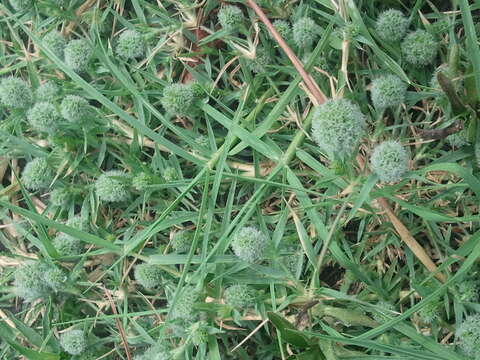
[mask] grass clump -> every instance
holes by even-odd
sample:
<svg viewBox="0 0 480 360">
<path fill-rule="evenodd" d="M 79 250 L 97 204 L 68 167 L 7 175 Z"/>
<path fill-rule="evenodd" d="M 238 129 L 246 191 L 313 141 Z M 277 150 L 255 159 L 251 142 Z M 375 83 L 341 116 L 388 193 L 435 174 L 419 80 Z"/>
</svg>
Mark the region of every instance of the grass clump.
<svg viewBox="0 0 480 360">
<path fill-rule="evenodd" d="M 201 359 L 411 359 L 462 360 L 478 358 L 475 334 L 478 300 L 480 153 L 478 126 L 480 77 L 480 12 L 472 1 L 323 1 L 319 0 L 189 1 L 32 1 L 25 11 L 14 10 L 9 0 L 0 2 L 0 302 L 4 341 L 0 341 L 0 359 L 104 360 Z M 271 25 L 278 31 L 291 49 L 271 36 Z"/>
</svg>

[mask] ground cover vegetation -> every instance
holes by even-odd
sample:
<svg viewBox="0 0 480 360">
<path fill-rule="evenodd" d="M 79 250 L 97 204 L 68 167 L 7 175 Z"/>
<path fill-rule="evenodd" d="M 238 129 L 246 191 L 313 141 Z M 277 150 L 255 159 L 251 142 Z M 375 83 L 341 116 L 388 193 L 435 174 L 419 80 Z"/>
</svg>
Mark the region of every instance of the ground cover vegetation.
<svg viewBox="0 0 480 360">
<path fill-rule="evenodd" d="M 254 0 L 234 1 L 206 0 L 0 0 L 0 359 L 67 360 L 119 359 L 150 360 L 181 359 L 457 360 L 480 359 L 479 265 L 480 251 L 480 125 L 478 121 L 480 81 L 480 2 L 464 0 Z"/>
</svg>

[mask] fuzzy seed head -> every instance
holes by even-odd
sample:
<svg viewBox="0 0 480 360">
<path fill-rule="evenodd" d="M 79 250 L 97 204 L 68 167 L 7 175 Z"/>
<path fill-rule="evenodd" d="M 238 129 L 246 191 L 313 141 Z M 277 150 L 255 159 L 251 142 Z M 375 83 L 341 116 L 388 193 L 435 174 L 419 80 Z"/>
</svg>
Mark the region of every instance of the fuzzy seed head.
<svg viewBox="0 0 480 360">
<path fill-rule="evenodd" d="M 435 301 L 430 303 L 426 304 L 418 313 L 420 319 L 423 323 L 430 324 L 439 318 L 440 314 L 438 305 Z"/>
<path fill-rule="evenodd" d="M 331 155 L 335 154 L 342 158 L 351 153 L 354 148 L 358 145 L 364 133 L 365 121 L 364 115 L 361 112 L 359 106 L 346 99 L 332 99 L 317 107 L 313 116 L 312 129 L 312 137 L 322 149 Z"/>
<path fill-rule="evenodd" d="M 100 200 L 106 202 L 120 202 L 128 200 L 130 197 L 130 193 L 128 189 L 128 175 L 118 170 L 110 170 L 99 176 L 95 183 L 95 187 L 96 193 Z"/>
<path fill-rule="evenodd" d="M 195 311 L 193 308 L 193 306 L 197 301 L 199 297 L 199 292 L 193 287 L 187 285 L 182 291 L 176 303 L 174 308 L 171 312 L 172 319 L 178 319 L 190 322 L 194 321 L 196 317 Z"/>
<path fill-rule="evenodd" d="M 207 342 L 209 333 L 208 332 L 208 327 L 206 323 L 205 322 L 201 322 L 193 325 L 190 329 L 190 331 L 192 342 L 195 346 L 199 346 Z"/>
<path fill-rule="evenodd" d="M 251 60 L 248 61 L 248 65 L 252 72 L 257 73 L 261 73 L 265 72 L 266 66 L 267 66 L 272 63 L 273 60 L 271 54 L 264 48 L 257 48 L 255 58 Z"/>
<path fill-rule="evenodd" d="M 75 256 L 81 254 L 83 250 L 83 246 L 82 241 L 70 235 L 63 233 L 59 233 L 52 241 L 53 245 L 60 255 L 65 256 Z"/>
<path fill-rule="evenodd" d="M 179 83 L 166 86 L 163 91 L 163 96 L 161 102 L 165 110 L 169 113 L 176 114 L 182 116 L 191 116 L 196 98 L 195 92 L 193 87 L 189 84 L 182 84 Z"/>
<path fill-rule="evenodd" d="M 145 351 L 144 354 L 136 356 L 133 360 L 170 360 L 171 356 L 168 348 L 165 344 L 161 343 L 157 343 Z"/>
<path fill-rule="evenodd" d="M 467 317 L 456 331 L 456 338 L 458 339 L 460 347 L 466 355 L 476 359 L 480 359 L 480 314 L 475 314 Z"/>
<path fill-rule="evenodd" d="M 33 5 L 32 0 L 10 0 L 10 3 L 13 8 L 17 11 L 26 11 L 30 9 Z"/>
<path fill-rule="evenodd" d="M 409 159 L 410 158 L 409 153 L 399 142 L 393 141 L 385 141 L 375 147 L 370 159 L 372 171 L 379 176 L 380 180 L 384 182 L 396 182 L 401 180 L 404 174 L 408 171 Z"/>
<path fill-rule="evenodd" d="M 311 47 L 314 42 L 318 37 L 320 32 L 320 28 L 311 18 L 307 17 L 303 17 L 296 21 L 293 25 L 293 40 L 296 46 L 300 48 L 307 48 Z"/>
<path fill-rule="evenodd" d="M 417 30 L 410 33 L 406 36 L 401 45 L 401 50 L 405 60 L 409 63 L 416 66 L 423 66 L 431 64 L 434 61 L 437 54 L 438 44 L 432 35 L 423 30 Z"/>
<path fill-rule="evenodd" d="M 145 191 L 152 182 L 151 176 L 144 172 L 139 172 L 132 180 L 132 185 L 136 190 L 141 191 Z"/>
<path fill-rule="evenodd" d="M 2 79 L 0 83 L 0 102 L 7 107 L 15 109 L 24 109 L 28 107 L 32 104 L 33 100 L 33 95 L 31 90 L 27 83 L 21 79 L 13 76 Z"/>
<path fill-rule="evenodd" d="M 446 140 L 451 147 L 454 148 L 459 148 L 461 147 L 469 144 L 467 132 L 464 130 L 461 131 L 447 136 Z"/>
<path fill-rule="evenodd" d="M 134 274 L 136 281 L 146 289 L 153 289 L 159 287 L 162 283 L 162 270 L 157 265 L 145 263 L 143 263 L 136 266 L 134 270 Z"/>
<path fill-rule="evenodd" d="M 60 91 L 59 87 L 53 82 L 52 81 L 48 81 L 38 87 L 35 92 L 36 101 L 39 102 L 51 102 L 55 100 L 58 95 Z"/>
<path fill-rule="evenodd" d="M 240 8 L 236 6 L 231 5 L 227 5 L 221 7 L 218 13 L 218 20 L 222 28 L 228 31 L 236 30 L 243 23 L 244 17 L 242 12 Z"/>
<path fill-rule="evenodd" d="M 173 167 L 168 167 L 164 170 L 163 177 L 167 182 L 171 182 L 177 179 L 178 177 L 177 170 Z"/>
<path fill-rule="evenodd" d="M 73 228 L 84 231 L 86 231 L 88 227 L 88 221 L 87 221 L 81 216 L 75 216 L 70 218 L 66 221 L 66 225 Z"/>
<path fill-rule="evenodd" d="M 50 133 L 54 132 L 58 129 L 60 121 L 60 115 L 55 105 L 49 102 L 39 102 L 34 105 L 27 113 L 27 119 L 31 126 L 36 130 L 42 132 Z"/>
<path fill-rule="evenodd" d="M 14 276 L 14 293 L 18 296 L 22 298 L 27 302 L 32 302 L 41 298 L 46 298 L 50 295 L 51 290 L 44 280 L 44 273 L 48 270 L 48 266 L 37 261 L 28 261 L 16 269 Z"/>
<path fill-rule="evenodd" d="M 80 355 L 86 350 L 87 346 L 87 340 L 83 331 L 77 329 L 73 329 L 68 331 L 61 334 L 60 339 L 60 344 L 64 351 L 72 355 Z"/>
<path fill-rule="evenodd" d="M 85 71 L 92 58 L 93 54 L 93 50 L 91 46 L 86 39 L 78 39 L 76 40 L 71 40 L 66 46 L 64 50 L 64 57 L 66 65 L 70 67 L 73 71 L 78 72 Z"/>
<path fill-rule="evenodd" d="M 478 282 L 473 280 L 462 281 L 458 286 L 458 291 L 460 295 L 460 300 L 466 302 L 477 302 L 479 297 L 480 290 L 480 286 Z"/>
<path fill-rule="evenodd" d="M 50 194 L 50 202 L 53 206 L 62 207 L 66 205 L 70 199 L 70 192 L 67 188 L 63 187 L 58 187 L 60 188 L 55 188 Z"/>
<path fill-rule="evenodd" d="M 43 42 L 58 58 L 63 59 L 65 46 L 66 46 L 66 42 L 65 39 L 61 33 L 55 30 L 53 30 L 46 34 L 43 38 Z"/>
<path fill-rule="evenodd" d="M 243 309 L 248 308 L 254 305 L 255 303 L 256 294 L 254 289 L 247 285 L 242 285 L 233 285 L 229 287 L 225 290 L 224 297 L 226 303 L 236 309 Z"/>
<path fill-rule="evenodd" d="M 192 236 L 191 232 L 186 230 L 182 230 L 175 233 L 172 238 L 171 244 L 173 249 L 178 253 L 185 253 L 189 251 L 192 243 Z"/>
<path fill-rule="evenodd" d="M 432 75 L 432 77 L 430 83 L 430 87 L 443 94 L 443 89 L 442 89 L 438 80 L 438 74 L 441 73 L 446 77 L 452 82 L 454 87 L 456 91 L 460 90 L 460 89 L 463 84 L 461 80 L 459 80 L 455 73 L 455 71 L 447 64 L 441 64 L 441 65 L 437 67 Z"/>
<path fill-rule="evenodd" d="M 384 108 L 397 106 L 401 104 L 405 101 L 405 95 L 407 87 L 407 84 L 402 81 L 398 76 L 394 75 L 386 75 L 376 79 L 372 81 L 371 95 L 373 104 L 377 109 L 384 109 Z"/>
<path fill-rule="evenodd" d="M 385 41 L 392 42 L 396 42 L 402 40 L 406 34 L 409 24 L 409 20 L 405 17 L 401 11 L 392 9 L 382 12 L 378 17 L 376 23 L 376 30 L 380 38 Z"/>
<path fill-rule="evenodd" d="M 253 263 L 257 262 L 263 259 L 265 251 L 267 247 L 268 242 L 268 238 L 260 231 L 254 227 L 242 227 L 234 236 L 232 243 L 232 249 L 235 255 L 244 261 L 248 262 Z"/>
<path fill-rule="evenodd" d="M 88 101 L 82 97 L 75 95 L 68 95 L 62 100 L 60 108 L 62 117 L 72 123 L 84 121 L 90 114 L 90 107 Z"/>
<path fill-rule="evenodd" d="M 63 270 L 53 267 L 45 271 L 43 278 L 47 285 L 56 293 L 61 290 L 64 286 L 66 281 L 67 281 L 67 277 Z"/>
<path fill-rule="evenodd" d="M 127 59 L 131 59 L 140 57 L 144 54 L 145 50 L 145 42 L 141 34 L 136 31 L 132 30 L 123 31 L 119 37 L 116 49 L 117 54 L 121 57 Z"/>
<path fill-rule="evenodd" d="M 274 27 L 280 35 L 285 41 L 289 41 L 291 39 L 292 35 L 292 29 L 290 23 L 284 20 L 278 19 L 273 22 Z"/>
<path fill-rule="evenodd" d="M 36 158 L 26 164 L 22 174 L 21 180 L 24 186 L 29 190 L 34 191 L 48 187 L 52 181 L 54 177 L 54 173 L 49 166 L 45 158 Z"/>
</svg>

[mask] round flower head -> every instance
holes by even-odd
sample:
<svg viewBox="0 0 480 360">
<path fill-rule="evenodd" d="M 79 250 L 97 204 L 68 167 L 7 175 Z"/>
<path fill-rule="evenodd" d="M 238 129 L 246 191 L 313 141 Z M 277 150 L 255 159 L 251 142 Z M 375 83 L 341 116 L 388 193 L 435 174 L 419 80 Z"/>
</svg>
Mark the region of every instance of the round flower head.
<svg viewBox="0 0 480 360">
<path fill-rule="evenodd" d="M 401 11 L 392 9 L 382 12 L 378 17 L 376 23 L 376 30 L 380 38 L 385 41 L 391 42 L 395 42 L 399 41 L 403 39 L 408 29 L 409 24 L 409 20 L 405 17 Z"/>
<path fill-rule="evenodd" d="M 120 202 L 128 200 L 130 196 L 128 189 L 127 179 L 128 181 L 128 175 L 118 170 L 111 170 L 103 174 L 97 179 L 95 183 L 95 187 L 96 193 L 100 200 L 107 202 Z"/>
<path fill-rule="evenodd" d="M 51 102 L 55 100 L 58 95 L 60 90 L 58 86 L 53 82 L 52 81 L 48 81 L 38 87 L 35 92 L 36 101 L 39 102 Z"/>
<path fill-rule="evenodd" d="M 198 291 L 196 291 L 192 286 L 186 286 L 182 291 L 176 303 L 174 308 L 171 312 L 172 319 L 180 319 L 186 321 L 194 321 L 196 317 L 195 311 L 192 306 L 197 302 L 199 295 Z"/>
<path fill-rule="evenodd" d="M 62 34 L 55 30 L 48 32 L 42 39 L 44 45 L 50 49 L 58 58 L 63 59 L 65 46 L 66 46 L 66 42 L 64 36 L 63 38 Z"/>
<path fill-rule="evenodd" d="M 28 189 L 33 191 L 48 187 L 52 181 L 54 177 L 54 175 L 45 158 L 37 158 L 27 163 L 23 171 L 21 179 L 23 185 Z"/>
<path fill-rule="evenodd" d="M 461 147 L 469 144 L 467 132 L 466 130 L 462 130 L 462 131 L 450 135 L 446 137 L 446 140 L 451 147 L 454 148 L 459 148 Z"/>
<path fill-rule="evenodd" d="M 13 8 L 17 11 L 26 11 L 30 9 L 33 5 L 32 0 L 10 0 L 10 3 Z"/>
<path fill-rule="evenodd" d="M 424 66 L 432 63 L 435 59 L 437 53 L 438 45 L 433 36 L 424 30 L 417 30 L 410 33 L 406 36 L 401 45 L 401 50 L 404 57 L 407 62 L 413 65 L 420 66 Z"/>
<path fill-rule="evenodd" d="M 254 227 L 244 227 L 235 234 L 232 243 L 232 247 L 234 254 L 243 260 L 247 262 L 254 263 L 263 259 L 264 253 L 267 247 L 268 239 L 265 235 Z"/>
<path fill-rule="evenodd" d="M 135 357 L 134 360 L 170 360 L 171 358 L 170 352 L 165 344 L 161 343 L 157 343 L 146 350 L 144 354 Z"/>
<path fill-rule="evenodd" d="M 173 249 L 178 253 L 185 253 L 189 251 L 192 243 L 192 236 L 191 232 L 184 230 L 175 233 L 172 238 L 171 244 Z"/>
<path fill-rule="evenodd" d="M 175 168 L 171 167 L 168 167 L 164 170 L 163 177 L 166 180 L 164 181 L 170 182 L 176 180 L 178 177 L 177 171 Z"/>
<path fill-rule="evenodd" d="M 291 39 L 292 35 L 292 31 L 290 23 L 284 20 L 278 19 L 273 22 L 273 26 L 284 40 L 288 41 Z"/>
<path fill-rule="evenodd" d="M 37 261 L 28 261 L 16 269 L 14 276 L 14 293 L 18 296 L 22 298 L 27 302 L 31 302 L 40 298 L 47 298 L 51 291 L 49 287 L 44 280 L 43 276 L 48 267 L 44 264 Z"/>
<path fill-rule="evenodd" d="M 60 339 L 60 344 L 64 351 L 72 355 L 80 355 L 86 350 L 87 346 L 87 340 L 83 331 L 77 329 L 73 329 L 65 332 L 61 334 Z"/>
<path fill-rule="evenodd" d="M 162 105 L 166 111 L 173 114 L 177 114 L 181 116 L 191 116 L 194 111 L 194 105 L 196 98 L 195 92 L 193 87 L 189 84 L 182 84 L 178 83 L 166 86 L 163 91 L 163 96 L 161 101 Z"/>
<path fill-rule="evenodd" d="M 39 102 L 34 105 L 27 113 L 27 119 L 30 124 L 35 130 L 43 132 L 54 132 L 58 128 L 60 120 L 60 115 L 56 107 L 52 103 L 48 102 Z"/>
<path fill-rule="evenodd" d="M 70 218 L 66 221 L 66 225 L 68 226 L 76 229 L 85 231 L 88 227 L 88 221 L 83 218 L 84 217 L 79 216 L 75 216 Z"/>
<path fill-rule="evenodd" d="M 162 284 L 162 270 L 157 265 L 145 263 L 143 263 L 136 266 L 134 270 L 134 275 L 137 282 L 141 285 L 147 289 L 152 289 L 157 287 Z"/>
<path fill-rule="evenodd" d="M 152 180 L 151 176 L 144 172 L 139 172 L 132 180 L 132 185 L 136 190 L 141 191 L 145 191 L 148 187 L 148 186 L 152 184 Z"/>
<path fill-rule="evenodd" d="M 67 277 L 63 270 L 60 269 L 55 267 L 52 267 L 45 271 L 43 275 L 43 279 L 48 286 L 55 292 L 56 292 L 60 291 L 65 285 L 66 280 L 67 282 Z"/>
<path fill-rule="evenodd" d="M 360 110 L 359 106 L 346 99 L 332 99 L 317 107 L 313 116 L 312 129 L 312 137 L 323 150 L 331 154 L 336 154 L 342 158 L 346 155 L 351 153 L 353 149 L 357 146 L 364 132 L 365 120 L 363 115 Z"/>
<path fill-rule="evenodd" d="M 430 324 L 439 318 L 440 314 L 438 304 L 435 302 L 431 302 L 424 306 L 418 313 L 419 317 L 421 321 L 427 324 Z"/>
<path fill-rule="evenodd" d="M 261 73 L 265 72 L 265 68 L 270 64 L 271 64 L 273 60 L 270 53 L 264 48 L 257 48 L 256 53 L 256 55 L 254 59 L 248 61 L 248 65 L 252 72 L 257 73 Z"/>
<path fill-rule="evenodd" d="M 409 153 L 399 142 L 393 141 L 385 141 L 375 147 L 371 156 L 371 168 L 374 173 L 377 174 L 381 181 L 386 182 L 395 182 L 401 180 L 403 176 L 407 171 L 409 162 Z"/>
<path fill-rule="evenodd" d="M 60 108 L 61 108 L 61 116 L 70 122 L 78 122 L 82 121 L 86 119 L 90 113 L 90 107 L 88 101 L 82 97 L 75 95 L 68 95 L 62 100 Z"/>
<path fill-rule="evenodd" d="M 373 104 L 377 109 L 384 109 L 384 108 L 397 106 L 401 104 L 405 101 L 405 95 L 407 87 L 407 84 L 402 81 L 398 76 L 394 75 L 386 75 L 376 79 L 372 81 L 371 96 Z"/>
<path fill-rule="evenodd" d="M 140 57 L 144 54 L 145 50 L 145 42 L 141 34 L 136 31 L 132 30 L 123 31 L 119 37 L 116 49 L 116 53 L 121 57 L 127 59 L 131 59 L 135 58 Z"/>
<path fill-rule="evenodd" d="M 247 285 L 232 285 L 225 290 L 224 296 L 226 304 L 227 304 L 237 309 L 242 309 L 250 307 L 255 304 L 255 290 Z"/>
<path fill-rule="evenodd" d="M 52 241 L 53 245 L 60 255 L 65 256 L 73 256 L 81 254 L 83 250 L 83 246 L 82 241 L 70 235 L 63 233 L 59 233 Z"/>
<path fill-rule="evenodd" d="M 26 108 L 30 106 L 33 100 L 33 95 L 31 90 L 29 86 L 22 79 L 14 77 L 8 77 L 3 79 L 0 83 L 0 102 L 4 105 L 11 108 L 18 109 L 22 109 Z"/>
<path fill-rule="evenodd" d="M 456 338 L 458 339 L 460 347 L 466 355 L 476 359 L 480 359 L 480 314 L 476 314 L 467 317 L 456 331 Z"/>
<path fill-rule="evenodd" d="M 63 187 L 58 187 L 60 188 L 55 188 L 50 194 L 50 203 L 54 206 L 61 207 L 65 206 L 68 202 L 70 198 L 70 192 L 67 188 Z"/>
<path fill-rule="evenodd" d="M 460 295 L 460 300 L 466 302 L 477 302 L 479 297 L 480 287 L 478 282 L 473 280 L 469 280 L 461 282 L 460 282 L 458 286 L 458 291 Z"/>
<path fill-rule="evenodd" d="M 204 322 L 194 323 L 190 328 L 189 331 L 192 341 L 192 342 L 195 346 L 199 346 L 207 342 L 209 333 L 208 332 L 208 327 L 206 323 Z"/>
<path fill-rule="evenodd" d="M 71 40 L 66 46 L 64 50 L 64 57 L 66 65 L 70 67 L 73 71 L 77 72 L 81 72 L 85 70 L 91 60 L 93 54 L 93 50 L 91 46 L 86 39 L 78 39 L 76 40 Z"/>
<path fill-rule="evenodd" d="M 222 28 L 226 30 L 231 31 L 237 29 L 243 22 L 244 17 L 242 12 L 240 8 L 236 6 L 230 5 L 225 5 L 227 6 L 222 6 L 218 12 L 218 20 Z"/>
<path fill-rule="evenodd" d="M 458 91 L 461 87 L 462 85 L 462 81 L 458 79 L 458 77 L 448 64 L 443 64 L 439 66 L 438 66 L 432 75 L 432 77 L 430 83 L 430 87 L 434 89 L 439 92 L 443 93 L 443 90 L 439 83 L 438 76 L 439 73 L 443 74 L 446 77 L 453 83 L 454 88 Z"/>
<path fill-rule="evenodd" d="M 296 21 L 293 25 L 293 41 L 297 47 L 302 48 L 310 48 L 319 35 L 320 29 L 316 23 L 312 19 L 308 17 L 303 17 Z"/>
</svg>

